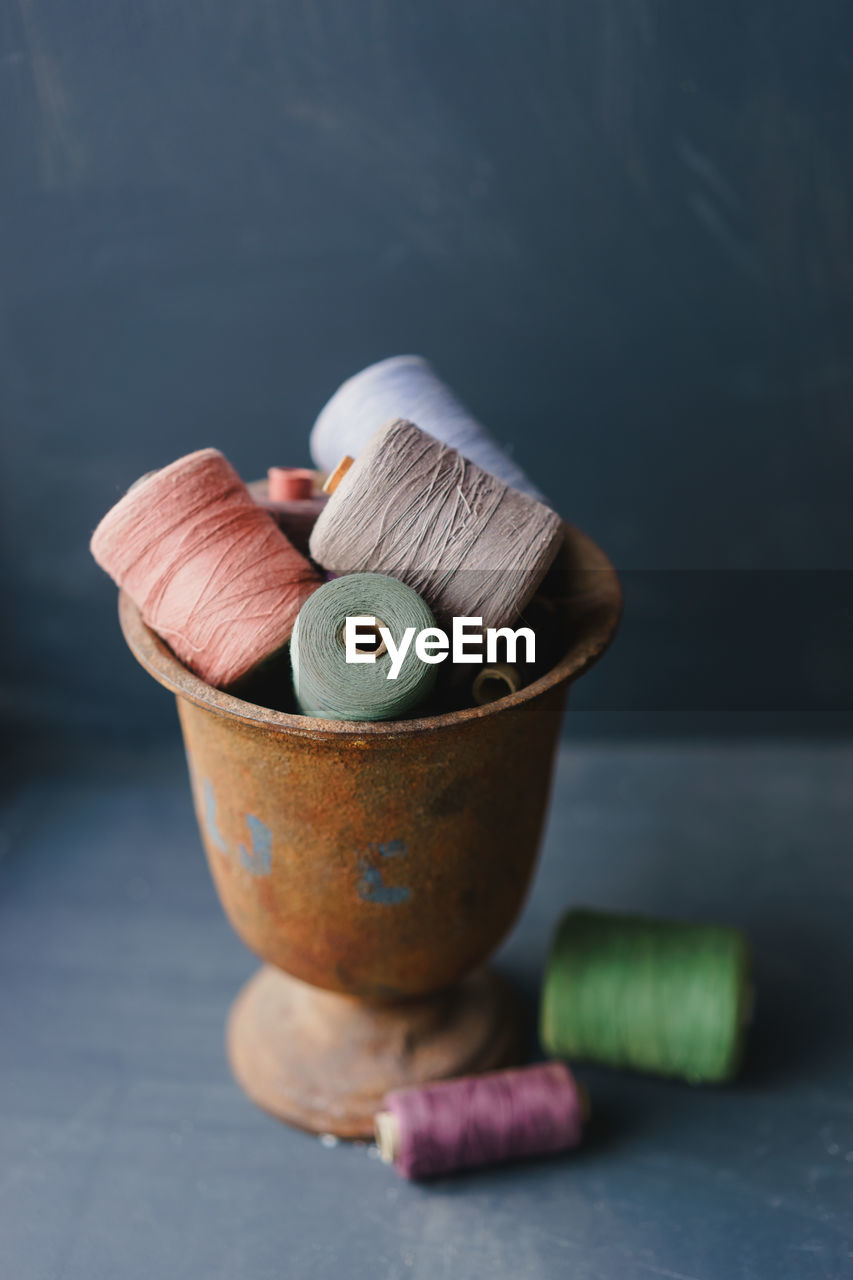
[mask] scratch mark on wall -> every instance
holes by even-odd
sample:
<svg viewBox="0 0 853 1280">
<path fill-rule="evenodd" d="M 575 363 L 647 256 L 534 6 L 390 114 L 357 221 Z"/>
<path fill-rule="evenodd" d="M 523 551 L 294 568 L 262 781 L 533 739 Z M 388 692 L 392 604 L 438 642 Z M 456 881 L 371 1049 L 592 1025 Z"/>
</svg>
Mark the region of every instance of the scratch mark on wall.
<svg viewBox="0 0 853 1280">
<path fill-rule="evenodd" d="M 24 36 L 30 63 L 33 88 L 39 111 L 37 127 L 40 168 L 42 183 L 48 188 L 74 184 L 81 175 L 83 167 L 83 150 L 71 131 L 69 105 L 57 61 L 43 47 L 32 0 L 18 0 Z"/>
<path fill-rule="evenodd" d="M 732 187 L 709 158 L 704 155 L 686 139 L 682 137 L 677 141 L 677 152 L 686 166 L 715 196 L 732 209 L 741 207 L 742 202 Z"/>
<path fill-rule="evenodd" d="M 700 223 L 717 243 L 729 259 L 740 269 L 746 271 L 755 271 L 757 266 L 754 253 L 738 237 L 728 225 L 722 215 L 704 195 L 695 192 L 689 198 L 688 203 Z"/>
</svg>

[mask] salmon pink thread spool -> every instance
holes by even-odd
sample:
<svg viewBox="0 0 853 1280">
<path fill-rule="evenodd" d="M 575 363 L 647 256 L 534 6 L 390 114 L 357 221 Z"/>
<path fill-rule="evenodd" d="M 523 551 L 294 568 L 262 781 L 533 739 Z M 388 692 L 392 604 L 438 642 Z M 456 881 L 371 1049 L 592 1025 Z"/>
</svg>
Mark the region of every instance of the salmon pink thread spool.
<svg viewBox="0 0 853 1280">
<path fill-rule="evenodd" d="M 226 689 L 286 645 L 302 604 L 322 580 L 253 498 L 230 463 L 215 449 L 203 449 L 182 458 L 138 482 L 103 518 L 91 539 L 91 551 L 96 561 L 135 602 L 145 622 L 168 643 L 179 659 L 211 685 Z"/>
<path fill-rule="evenodd" d="M 319 490 L 319 484 L 323 474 L 306 468 L 280 467 L 269 467 L 267 479 L 250 483 L 248 487 L 251 495 L 257 503 L 270 513 L 287 537 L 302 554 L 307 555 L 310 535 L 314 525 L 328 499 L 327 495 Z"/>
<path fill-rule="evenodd" d="M 580 1144 L 589 1106 L 586 1092 L 563 1063 L 552 1062 L 519 1069 L 494 1072 L 474 1077 L 443 1081 L 426 1086 L 401 1089 L 388 1093 L 375 1120 L 376 1141 L 383 1161 L 392 1164 L 401 1175 L 410 1179 L 428 1178 L 466 1168 L 496 1164 L 516 1159 L 570 1149 Z"/>
</svg>

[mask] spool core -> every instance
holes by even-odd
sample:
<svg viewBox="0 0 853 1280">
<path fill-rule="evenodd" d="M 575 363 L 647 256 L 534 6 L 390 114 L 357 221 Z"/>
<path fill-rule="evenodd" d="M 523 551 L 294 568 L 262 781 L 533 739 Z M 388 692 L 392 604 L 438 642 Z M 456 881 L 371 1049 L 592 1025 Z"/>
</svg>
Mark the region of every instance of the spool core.
<svg viewBox="0 0 853 1280">
<path fill-rule="evenodd" d="M 399 1124 L 398 1117 L 390 1111 L 381 1111 L 376 1114 L 374 1121 L 375 1140 L 383 1163 L 392 1164 L 397 1154 L 399 1141 Z"/>
<path fill-rule="evenodd" d="M 388 630 L 387 623 L 380 619 L 375 617 L 371 626 L 360 628 L 360 634 L 371 633 L 375 642 L 355 646 L 355 652 L 361 655 L 373 655 L 377 658 L 387 652 L 387 646 L 380 633 L 380 628 L 384 627 Z M 340 635 L 341 643 L 345 646 L 345 631 L 342 627 Z"/>
<path fill-rule="evenodd" d="M 523 686 L 520 674 L 516 668 L 506 663 L 496 663 L 482 668 L 474 679 L 472 687 L 472 695 L 477 705 L 485 705 L 517 692 Z"/>
<path fill-rule="evenodd" d="M 327 478 L 323 486 L 323 491 L 329 494 L 333 494 L 343 478 L 354 462 L 354 458 L 349 455 L 345 455 L 340 461 L 335 469 Z"/>
</svg>

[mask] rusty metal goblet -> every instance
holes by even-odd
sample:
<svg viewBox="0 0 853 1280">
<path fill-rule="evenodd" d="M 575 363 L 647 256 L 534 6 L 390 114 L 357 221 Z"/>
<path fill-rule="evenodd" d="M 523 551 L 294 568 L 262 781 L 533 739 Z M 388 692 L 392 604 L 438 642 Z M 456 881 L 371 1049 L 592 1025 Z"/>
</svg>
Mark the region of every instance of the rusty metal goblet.
<svg viewBox="0 0 853 1280">
<path fill-rule="evenodd" d="M 511 1059 L 516 1042 L 515 1007 L 506 987 L 484 964 L 511 927 L 522 905 L 533 871 L 545 817 L 561 716 L 569 684 L 602 654 L 616 629 L 621 601 L 617 576 L 600 549 L 568 525 L 556 571 L 561 584 L 553 599 L 564 641 L 564 654 L 543 677 L 501 701 L 426 718 L 382 723 L 331 722 L 265 709 L 214 689 L 189 672 L 145 625 L 130 599 L 122 594 L 119 613 L 126 642 L 142 665 L 177 697 L 198 821 L 209 866 L 225 912 L 241 939 L 266 962 L 237 996 L 228 1023 L 228 1053 L 235 1077 L 253 1101 L 282 1119 L 306 1129 L 348 1137 L 369 1136 L 378 1103 L 389 1088 L 502 1066 Z"/>
</svg>

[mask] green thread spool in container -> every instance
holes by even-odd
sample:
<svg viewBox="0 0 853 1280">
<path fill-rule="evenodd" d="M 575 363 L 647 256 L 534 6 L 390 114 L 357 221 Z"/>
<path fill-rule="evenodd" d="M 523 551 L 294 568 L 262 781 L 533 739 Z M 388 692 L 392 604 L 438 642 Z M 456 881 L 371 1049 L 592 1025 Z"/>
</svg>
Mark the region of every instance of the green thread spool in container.
<svg viewBox="0 0 853 1280">
<path fill-rule="evenodd" d="M 371 617 L 389 630 L 396 646 L 400 644 L 405 628 L 414 627 L 416 634 L 437 624 L 429 608 L 413 589 L 385 574 L 364 573 L 347 575 L 328 582 L 314 592 L 300 609 L 290 642 L 294 689 L 297 702 L 304 715 L 333 720 L 374 721 L 404 717 L 426 697 L 435 683 L 436 667 L 419 660 L 412 640 L 396 679 L 388 679 L 392 656 L 384 646 L 375 648 L 376 660 L 372 663 L 347 663 L 343 628 L 348 617 Z"/>
<path fill-rule="evenodd" d="M 555 936 L 547 969 L 541 1007 L 541 1039 L 551 1055 L 683 1078 L 693 1083 L 722 1082 L 735 1075 L 741 1056 L 744 1027 L 751 1013 L 752 991 L 749 976 L 749 949 L 744 935 L 726 926 L 699 925 L 574 909 L 563 916 Z"/>
</svg>

